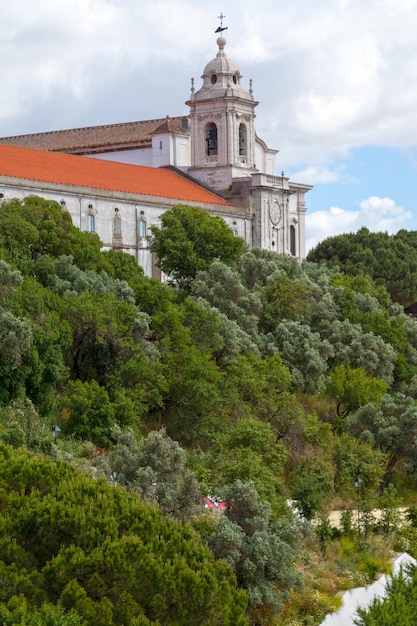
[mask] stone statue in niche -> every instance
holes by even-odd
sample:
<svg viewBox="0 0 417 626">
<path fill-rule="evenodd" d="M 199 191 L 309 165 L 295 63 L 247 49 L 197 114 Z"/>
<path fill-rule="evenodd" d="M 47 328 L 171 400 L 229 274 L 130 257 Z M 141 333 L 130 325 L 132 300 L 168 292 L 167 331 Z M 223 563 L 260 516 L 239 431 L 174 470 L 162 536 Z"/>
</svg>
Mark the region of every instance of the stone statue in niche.
<svg viewBox="0 0 417 626">
<path fill-rule="evenodd" d="M 122 241 L 121 220 L 119 208 L 115 208 L 115 211 L 113 221 L 113 248 L 117 248 L 122 247 Z"/>
<path fill-rule="evenodd" d="M 115 212 L 113 224 L 113 234 L 121 236 L 121 222 L 120 213 L 118 208 L 115 208 Z"/>
</svg>

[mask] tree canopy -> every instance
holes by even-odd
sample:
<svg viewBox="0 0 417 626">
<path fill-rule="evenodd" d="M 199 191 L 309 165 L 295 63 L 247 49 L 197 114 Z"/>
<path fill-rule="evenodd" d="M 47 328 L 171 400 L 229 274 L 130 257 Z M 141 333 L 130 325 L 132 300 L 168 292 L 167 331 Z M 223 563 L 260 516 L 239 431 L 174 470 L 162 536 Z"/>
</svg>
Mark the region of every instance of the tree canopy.
<svg viewBox="0 0 417 626">
<path fill-rule="evenodd" d="M 161 216 L 161 227 L 151 226 L 150 249 L 157 254 L 159 267 L 173 280 L 182 287 L 188 286 L 199 270 L 207 269 L 211 262 L 217 258 L 227 264 L 232 264 L 238 259 L 242 252 L 244 244 L 243 240 L 235 236 L 222 218 L 212 216 L 202 209 L 183 205 L 176 205 Z"/>
<path fill-rule="evenodd" d="M 317 562 L 313 552 L 320 546 L 320 558 L 324 558 L 326 541 L 341 542 L 327 554 L 352 561 L 352 523 L 333 533 L 325 516 L 316 527 L 305 522 L 342 503 L 347 510 L 356 506 L 355 478 L 361 477 L 361 519 L 365 536 L 354 545 L 360 552 L 368 540 L 372 508 L 390 499 L 394 482 L 403 497 L 414 498 L 417 461 L 417 324 L 392 297 L 388 274 L 367 273 L 346 249 L 346 267 L 309 261 L 301 264 L 265 250 L 243 250 L 243 244 L 224 223 L 197 209 L 174 207 L 155 232 L 179 266 L 166 267 L 172 285 L 146 278 L 133 257 L 118 251 L 101 252 L 98 238 L 77 231 L 60 205 L 38 198 L 0 203 L 0 444 L 6 459 L 0 469 L 2 535 L 12 537 L 0 541 L 0 579 L 12 582 L 0 592 L 0 621 L 14 623 L 86 624 L 98 613 L 103 623 L 168 624 L 171 607 L 173 623 L 246 624 L 245 603 L 249 597 L 251 622 L 264 626 L 312 623 L 337 601 L 323 587 L 331 586 L 336 566 L 325 584 L 306 573 Z M 286 499 L 297 500 L 304 517 L 305 542 L 301 551 L 296 548 L 300 527 L 292 528 Z M 223 516 L 203 511 L 203 496 L 223 496 L 228 504 Z M 402 232 L 398 237 L 399 268 L 407 261 L 403 246 L 414 246 L 415 234 Z M 402 543 L 417 555 L 417 532 L 409 527 Z M 399 294 L 412 287 L 412 261 L 403 281 Z M 370 559 L 364 566 L 368 582 L 380 566 Z M 149 580 L 156 590 L 149 601 L 143 597 Z M 178 608 L 192 587 L 190 607 Z M 297 568 L 309 593 L 297 587 Z M 360 248 L 369 242 L 370 233 L 362 232 Z M 54 472 L 57 484 L 43 488 Z M 73 473 L 70 463 L 83 469 L 84 474 Z M 377 245 L 392 245 L 384 235 Z M 390 538 L 387 548 L 402 548 Z M 25 456 L 26 449 L 46 458 Z"/>
<path fill-rule="evenodd" d="M 416 237 L 405 231 L 401 231 L 395 235 L 389 235 L 385 233 L 374 233 L 365 228 L 361 228 L 358 232 L 330 237 L 326 239 L 309 252 L 307 260 L 317 262 L 324 262 L 338 267 L 349 274 L 363 274 L 371 276 L 377 283 L 385 286 L 393 300 L 407 306 L 417 301 L 417 254 Z"/>
<path fill-rule="evenodd" d="M 126 625 L 212 624 L 216 623 L 245 626 L 246 596 L 236 589 L 236 579 L 230 567 L 223 561 L 216 561 L 214 556 L 190 527 L 165 518 L 160 511 L 135 495 L 78 471 L 66 463 L 52 461 L 20 451 L 14 451 L 3 444 L 0 448 L 0 487 L 2 495 L 0 557 L 2 588 L 0 595 L 0 614 L 8 619 L 15 615 L 28 613 L 28 621 L 3 623 L 51 623 L 34 621 L 36 615 L 54 615 L 54 624 Z"/>
</svg>

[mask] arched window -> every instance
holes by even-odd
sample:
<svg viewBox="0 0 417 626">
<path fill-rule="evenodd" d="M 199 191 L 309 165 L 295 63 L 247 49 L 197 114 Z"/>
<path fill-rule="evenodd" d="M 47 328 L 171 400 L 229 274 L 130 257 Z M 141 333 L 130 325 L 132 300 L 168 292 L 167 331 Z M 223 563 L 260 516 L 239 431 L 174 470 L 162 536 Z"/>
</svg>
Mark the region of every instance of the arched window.
<svg viewBox="0 0 417 626">
<path fill-rule="evenodd" d="M 292 256 L 296 256 L 296 230 L 295 228 L 292 224 L 290 227 L 290 252 Z"/>
<path fill-rule="evenodd" d="M 146 237 L 147 231 L 147 225 L 145 220 L 144 219 L 140 219 L 138 223 L 138 231 L 139 237 Z"/>
<path fill-rule="evenodd" d="M 89 213 L 87 215 L 87 231 L 90 232 L 95 232 L 95 217 L 93 214 Z"/>
<path fill-rule="evenodd" d="M 217 126 L 213 123 L 211 123 L 206 126 L 206 155 L 209 156 L 217 155 Z"/>
<path fill-rule="evenodd" d="M 247 130 L 245 124 L 241 123 L 239 127 L 239 156 L 246 156 L 247 154 Z"/>
</svg>

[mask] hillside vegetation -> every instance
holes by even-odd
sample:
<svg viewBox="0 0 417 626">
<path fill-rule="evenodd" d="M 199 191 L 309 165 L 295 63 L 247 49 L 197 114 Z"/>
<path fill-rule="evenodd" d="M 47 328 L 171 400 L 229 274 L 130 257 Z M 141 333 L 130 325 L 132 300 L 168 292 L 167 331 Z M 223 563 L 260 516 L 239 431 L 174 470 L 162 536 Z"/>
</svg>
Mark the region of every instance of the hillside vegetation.
<svg viewBox="0 0 417 626">
<path fill-rule="evenodd" d="M 356 236 L 343 236 L 322 243 L 303 264 L 258 249 L 247 250 L 220 221 L 199 210 L 176 206 L 152 233 L 151 245 L 172 285 L 146 278 L 133 257 L 115 251 L 103 252 L 97 235 L 79 232 L 57 203 L 33 197 L 0 204 L 0 472 L 2 541 L 0 547 L 1 578 L 0 613 L 3 624 L 96 624 L 313 625 L 338 605 L 337 591 L 370 581 L 378 571 L 386 570 L 394 551 L 405 549 L 417 555 L 417 515 L 413 515 L 417 452 L 417 324 L 403 309 L 415 300 L 415 233 L 375 236 L 364 229 Z M 205 495 L 226 502 L 224 515 L 204 511 L 202 502 Z M 326 514 L 332 508 L 344 508 L 341 531 L 330 528 Z M 409 525 L 401 528 L 396 512 L 400 503 L 409 508 Z M 376 523 L 371 511 L 381 508 L 383 517 Z M 295 499 L 301 516 L 286 504 Z M 60 437 L 52 437 L 52 426 L 59 426 Z"/>
</svg>

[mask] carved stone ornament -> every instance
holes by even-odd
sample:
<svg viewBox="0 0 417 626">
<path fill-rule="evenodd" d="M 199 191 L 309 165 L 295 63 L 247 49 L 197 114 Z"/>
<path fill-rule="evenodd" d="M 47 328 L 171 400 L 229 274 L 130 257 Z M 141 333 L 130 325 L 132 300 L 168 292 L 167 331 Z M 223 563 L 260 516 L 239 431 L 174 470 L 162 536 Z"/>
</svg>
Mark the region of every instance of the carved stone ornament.
<svg viewBox="0 0 417 626">
<path fill-rule="evenodd" d="M 232 113 L 235 113 L 236 118 L 239 119 L 243 119 L 249 121 L 250 121 L 255 118 L 254 117 L 254 116 L 249 113 L 234 112 L 236 111 L 234 110 L 233 109 Z"/>
<path fill-rule="evenodd" d="M 282 216 L 282 207 L 279 203 L 277 199 L 275 199 L 269 203 L 269 216 L 271 223 L 275 226 L 276 226 L 280 223 Z"/>
<path fill-rule="evenodd" d="M 206 112 L 204 113 L 199 113 L 197 116 L 200 120 L 208 118 L 221 118 L 222 116 L 222 114 L 220 113 Z"/>
</svg>

